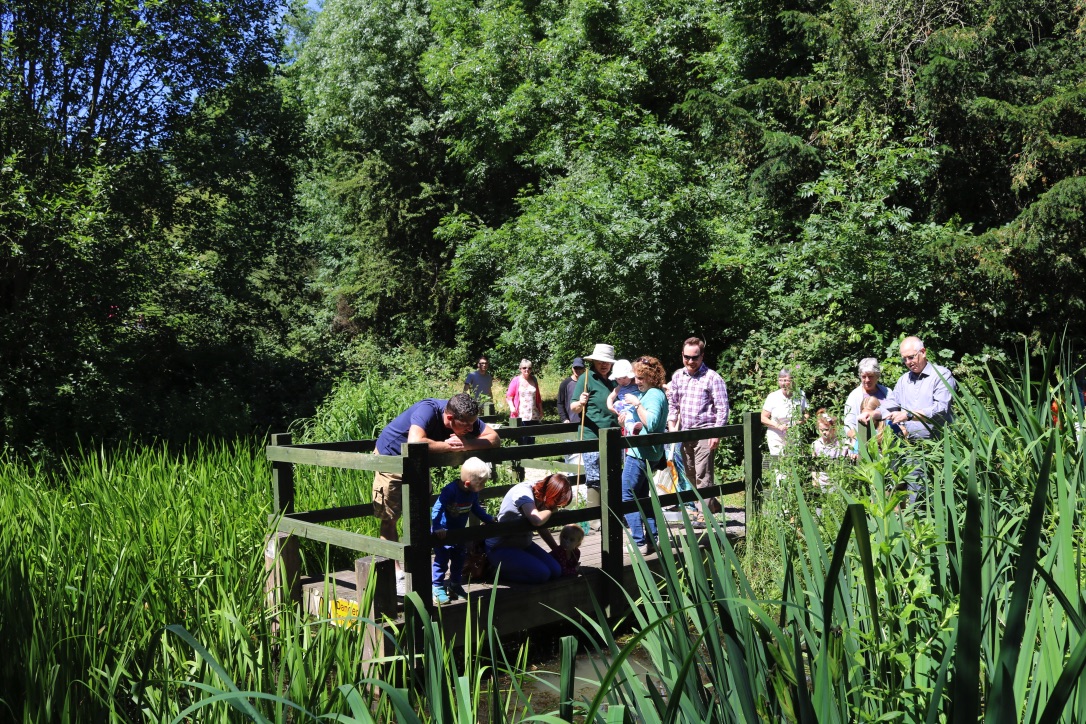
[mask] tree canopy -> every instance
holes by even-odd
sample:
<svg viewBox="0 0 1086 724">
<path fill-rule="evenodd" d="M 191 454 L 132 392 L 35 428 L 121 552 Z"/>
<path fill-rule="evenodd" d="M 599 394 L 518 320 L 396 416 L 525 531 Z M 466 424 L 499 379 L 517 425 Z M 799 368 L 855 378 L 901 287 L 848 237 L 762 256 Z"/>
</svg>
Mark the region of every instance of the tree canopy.
<svg viewBox="0 0 1086 724">
<path fill-rule="evenodd" d="M 499 357 L 565 358 L 599 340 L 674 357 L 675 342 L 690 333 L 704 335 L 736 376 L 747 377 L 765 361 L 810 361 L 827 382 L 862 355 L 890 356 L 896 338 L 916 332 L 954 356 L 998 353 L 1022 335 L 1039 341 L 1063 330 L 1080 337 L 1082 297 L 1073 281 L 1084 270 L 1081 224 L 1083 7 L 1071 2 L 773 2 L 506 2 L 435 0 L 425 7 L 364 0 L 330 0 L 316 23 L 322 42 L 300 58 L 299 85 L 317 96 L 308 104 L 310 124 L 327 156 L 316 175 L 327 186 L 369 167 L 402 168 L 407 187 L 352 186 L 353 205 L 410 197 L 420 202 L 410 233 L 386 225 L 370 236 L 415 258 L 419 238 L 430 249 L 424 269 L 397 263 L 397 281 L 375 286 L 358 276 L 368 298 L 411 277 L 410 287 L 442 285 L 434 304 L 411 306 L 416 337 L 363 312 L 368 329 L 397 339 L 498 351 Z M 355 309 L 357 292 L 328 288 Z"/>
<path fill-rule="evenodd" d="M 708 339 L 710 357 L 737 391 L 763 385 L 782 363 L 801 364 L 815 390 L 832 391 L 848 381 L 860 356 L 892 357 L 901 336 L 919 333 L 946 361 L 1004 354 L 1024 338 L 1040 344 L 1057 334 L 1082 339 L 1086 144 L 1086 7 L 1075 0 L 961 0 L 936 4 L 910 0 L 567 0 L 327 0 L 319 12 L 253 0 L 7 4 L 0 7 L 0 155 L 0 311 L 0 404 L 5 442 L 18 443 L 71 434 L 221 432 L 274 423 L 304 410 L 339 373 L 380 364 L 385 350 L 409 347 L 436 355 L 450 369 L 487 350 L 499 366 L 525 357 L 564 362 L 598 342 L 674 360 L 679 340 L 695 333 Z"/>
</svg>

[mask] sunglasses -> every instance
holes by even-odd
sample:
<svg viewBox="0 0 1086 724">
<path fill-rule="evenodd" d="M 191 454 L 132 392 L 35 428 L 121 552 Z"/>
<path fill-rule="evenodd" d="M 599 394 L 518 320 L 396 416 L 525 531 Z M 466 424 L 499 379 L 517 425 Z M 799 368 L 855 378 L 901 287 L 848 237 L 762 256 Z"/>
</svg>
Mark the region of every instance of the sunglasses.
<svg viewBox="0 0 1086 724">
<path fill-rule="evenodd" d="M 702 355 L 700 353 L 696 355 L 689 355 L 683 354 L 682 356 L 684 360 L 689 361 L 694 361 L 701 358 Z"/>
</svg>

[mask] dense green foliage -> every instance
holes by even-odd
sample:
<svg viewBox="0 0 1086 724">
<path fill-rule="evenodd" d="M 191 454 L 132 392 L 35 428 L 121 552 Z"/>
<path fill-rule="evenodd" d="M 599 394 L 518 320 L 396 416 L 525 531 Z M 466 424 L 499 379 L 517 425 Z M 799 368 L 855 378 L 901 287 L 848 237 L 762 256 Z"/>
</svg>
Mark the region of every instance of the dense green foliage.
<svg viewBox="0 0 1086 724">
<path fill-rule="evenodd" d="M 0 441 L 13 446 L 68 446 L 78 436 L 99 439 L 226 434 L 278 420 L 299 395 L 299 358 L 290 345 L 301 314 L 303 253 L 292 230 L 296 211 L 294 169 L 302 147 L 302 115 L 282 89 L 274 67 L 279 47 L 272 24 L 275 4 L 263 1 L 146 3 L 137 0 L 111 3 L 5 2 L 0 16 Z"/>
<path fill-rule="evenodd" d="M 1001 352 L 1023 335 L 1039 341 L 1068 325 L 1073 338 L 1081 336 L 1081 293 L 1054 298 L 1050 290 L 1078 288 L 1084 263 L 1081 227 L 1083 8 L 1075 3 L 956 2 L 937 6 L 910 2 L 503 2 L 330 0 L 298 64 L 297 78 L 324 163 L 310 177 L 319 189 L 351 191 L 350 207 L 337 203 L 343 236 L 332 245 L 354 261 L 337 258 L 336 288 L 325 286 L 342 311 L 354 312 L 357 330 L 471 349 L 494 348 L 506 362 L 522 356 L 564 359 L 601 339 L 671 359 L 678 339 L 699 332 L 736 382 L 759 384 L 758 370 L 792 359 L 812 365 L 819 389 L 834 385 L 860 355 L 891 356 L 895 339 L 913 332 L 954 356 Z M 416 315 L 410 330 L 378 298 L 381 291 L 399 301 L 423 292 L 434 297 L 406 308 Z M 411 259 L 376 287 L 377 263 L 360 264 L 375 243 L 383 259 Z"/>
</svg>

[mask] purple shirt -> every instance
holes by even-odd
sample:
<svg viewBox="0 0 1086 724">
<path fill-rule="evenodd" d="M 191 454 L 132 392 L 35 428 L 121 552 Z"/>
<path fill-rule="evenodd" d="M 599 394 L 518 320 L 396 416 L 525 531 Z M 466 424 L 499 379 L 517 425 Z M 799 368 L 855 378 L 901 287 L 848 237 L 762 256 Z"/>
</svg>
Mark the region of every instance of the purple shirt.
<svg viewBox="0 0 1086 724">
<path fill-rule="evenodd" d="M 929 361 L 919 374 L 907 372 L 900 377 L 894 388 L 881 404 L 880 413 L 884 419 L 892 411 L 905 410 L 928 418 L 929 422 L 914 420 L 899 423 L 907 429 L 910 438 L 929 438 L 942 424 L 952 422 L 953 418 L 951 404 L 953 392 L 956 388 L 956 383 L 949 369 L 934 364 Z"/>
<path fill-rule="evenodd" d="M 695 375 L 691 375 L 684 366 L 674 374 L 670 386 L 668 423 L 680 422 L 680 429 L 684 430 L 727 425 L 730 408 L 726 385 L 720 375 L 703 364 Z"/>
</svg>

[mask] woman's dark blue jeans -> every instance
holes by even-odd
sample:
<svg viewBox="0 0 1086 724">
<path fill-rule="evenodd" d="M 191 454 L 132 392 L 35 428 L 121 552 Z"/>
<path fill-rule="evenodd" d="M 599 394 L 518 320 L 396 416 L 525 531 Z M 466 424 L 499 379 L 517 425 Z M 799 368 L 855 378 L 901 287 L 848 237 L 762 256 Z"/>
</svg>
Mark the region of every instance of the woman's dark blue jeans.
<svg viewBox="0 0 1086 724">
<path fill-rule="evenodd" d="M 649 495 L 649 480 L 647 472 L 648 465 L 645 461 L 628 454 L 625 459 L 622 476 L 622 502 L 632 501 L 639 497 L 644 498 Z M 641 505 L 645 513 L 643 525 L 643 516 L 639 511 L 625 514 L 626 523 L 630 530 L 635 544 L 639 546 L 655 543 L 657 535 L 656 521 L 652 515 L 652 500 L 642 500 Z M 646 536 L 646 525 L 648 529 L 648 536 Z"/>
</svg>

